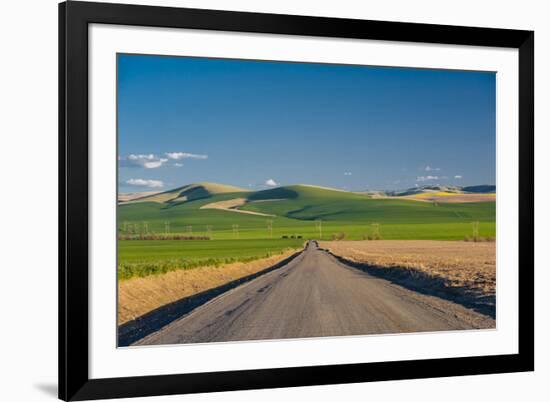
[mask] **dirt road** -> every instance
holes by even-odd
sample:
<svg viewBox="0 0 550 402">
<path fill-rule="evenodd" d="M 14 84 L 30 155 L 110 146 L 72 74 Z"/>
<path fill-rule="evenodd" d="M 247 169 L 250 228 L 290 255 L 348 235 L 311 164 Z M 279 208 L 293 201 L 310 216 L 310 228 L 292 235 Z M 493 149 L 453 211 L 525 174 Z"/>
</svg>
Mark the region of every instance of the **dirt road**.
<svg viewBox="0 0 550 402">
<path fill-rule="evenodd" d="M 309 242 L 303 253 L 285 266 L 225 293 L 154 333 L 138 341 L 134 345 L 217 342 L 243 340 L 273 339 L 433 331 L 485 328 L 494 328 L 495 320 L 451 302 L 412 291 L 343 264 L 328 253 L 318 248 L 316 242 Z"/>
</svg>

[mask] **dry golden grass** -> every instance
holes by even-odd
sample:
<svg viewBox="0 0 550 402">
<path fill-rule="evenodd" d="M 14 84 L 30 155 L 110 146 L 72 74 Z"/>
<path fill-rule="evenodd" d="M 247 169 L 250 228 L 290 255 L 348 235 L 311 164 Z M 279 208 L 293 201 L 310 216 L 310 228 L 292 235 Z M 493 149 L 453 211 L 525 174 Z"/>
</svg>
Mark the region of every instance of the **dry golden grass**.
<svg viewBox="0 0 550 402">
<path fill-rule="evenodd" d="M 243 198 L 237 198 L 233 199 L 215 202 L 203 205 L 199 209 L 216 209 L 233 212 L 248 214 L 252 215 L 267 216 L 275 216 L 268 214 L 252 211 L 235 209 L 238 207 L 247 204 L 247 199 Z"/>
<path fill-rule="evenodd" d="M 256 273 L 274 265 L 293 254 L 295 250 L 288 250 L 281 254 L 267 258 L 261 259 L 246 263 L 236 263 L 228 264 L 218 267 L 209 266 L 186 270 L 178 270 L 159 275 L 155 275 L 142 278 L 134 278 L 124 281 L 118 281 L 118 325 L 123 324 L 159 307 L 193 295 L 225 284 L 237 279 Z"/>
<path fill-rule="evenodd" d="M 423 240 L 390 240 L 388 241 L 326 241 L 320 242 L 320 246 L 329 250 L 334 254 L 352 261 L 388 268 L 407 268 L 420 271 L 432 277 L 443 278 L 450 287 L 464 287 L 486 296 L 495 296 L 496 276 L 496 246 L 494 242 L 427 241 Z"/>
<path fill-rule="evenodd" d="M 214 202 L 207 204 L 204 205 L 199 208 L 203 209 L 229 209 L 238 207 L 243 205 L 247 202 L 246 198 L 233 198 L 235 199 L 231 199 L 222 201 Z"/>
<path fill-rule="evenodd" d="M 147 191 L 143 192 L 123 193 L 118 194 L 118 201 L 121 202 L 125 202 L 133 200 L 139 198 L 151 195 L 157 194 L 159 192 L 157 191 Z"/>
<path fill-rule="evenodd" d="M 488 202 L 496 200 L 496 194 L 478 194 L 460 193 L 438 192 L 428 192 L 426 193 L 421 193 L 407 196 L 399 197 L 397 198 L 402 198 L 419 201 L 428 202 L 451 203 L 460 203 L 483 202 Z"/>
</svg>

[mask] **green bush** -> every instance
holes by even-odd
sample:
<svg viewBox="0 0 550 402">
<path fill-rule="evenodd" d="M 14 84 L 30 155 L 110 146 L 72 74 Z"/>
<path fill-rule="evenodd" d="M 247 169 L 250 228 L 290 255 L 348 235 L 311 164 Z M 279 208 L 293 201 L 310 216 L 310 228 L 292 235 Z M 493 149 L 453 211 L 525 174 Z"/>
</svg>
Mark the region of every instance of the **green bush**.
<svg viewBox="0 0 550 402">
<path fill-rule="evenodd" d="M 346 233 L 342 232 L 338 233 L 334 233 L 331 235 L 331 239 L 337 241 L 344 240 L 346 236 Z"/>
</svg>

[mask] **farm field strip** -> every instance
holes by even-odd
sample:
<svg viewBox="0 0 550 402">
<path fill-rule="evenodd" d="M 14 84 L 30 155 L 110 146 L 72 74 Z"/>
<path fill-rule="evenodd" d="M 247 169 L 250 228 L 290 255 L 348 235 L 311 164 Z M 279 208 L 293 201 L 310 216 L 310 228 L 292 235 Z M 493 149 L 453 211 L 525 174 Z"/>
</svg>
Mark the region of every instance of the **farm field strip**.
<svg viewBox="0 0 550 402">
<path fill-rule="evenodd" d="M 118 254 L 118 261 L 119 279 L 126 279 L 164 273 L 180 269 L 189 269 L 207 266 L 218 266 L 238 262 L 248 262 L 256 259 L 265 258 L 284 253 L 286 251 L 302 248 L 303 240 L 295 239 L 258 239 L 256 240 L 211 240 L 207 241 L 155 240 L 119 240 Z"/>
</svg>

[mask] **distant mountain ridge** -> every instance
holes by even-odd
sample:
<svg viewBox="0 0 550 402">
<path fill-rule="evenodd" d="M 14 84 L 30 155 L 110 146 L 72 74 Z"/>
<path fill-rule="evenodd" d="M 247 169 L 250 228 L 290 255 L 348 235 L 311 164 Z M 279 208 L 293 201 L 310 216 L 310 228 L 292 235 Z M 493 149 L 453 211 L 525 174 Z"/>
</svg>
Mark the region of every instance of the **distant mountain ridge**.
<svg viewBox="0 0 550 402">
<path fill-rule="evenodd" d="M 475 185 L 477 186 L 472 186 L 462 187 L 462 191 L 472 193 L 492 193 L 496 192 L 496 185 Z"/>
</svg>

